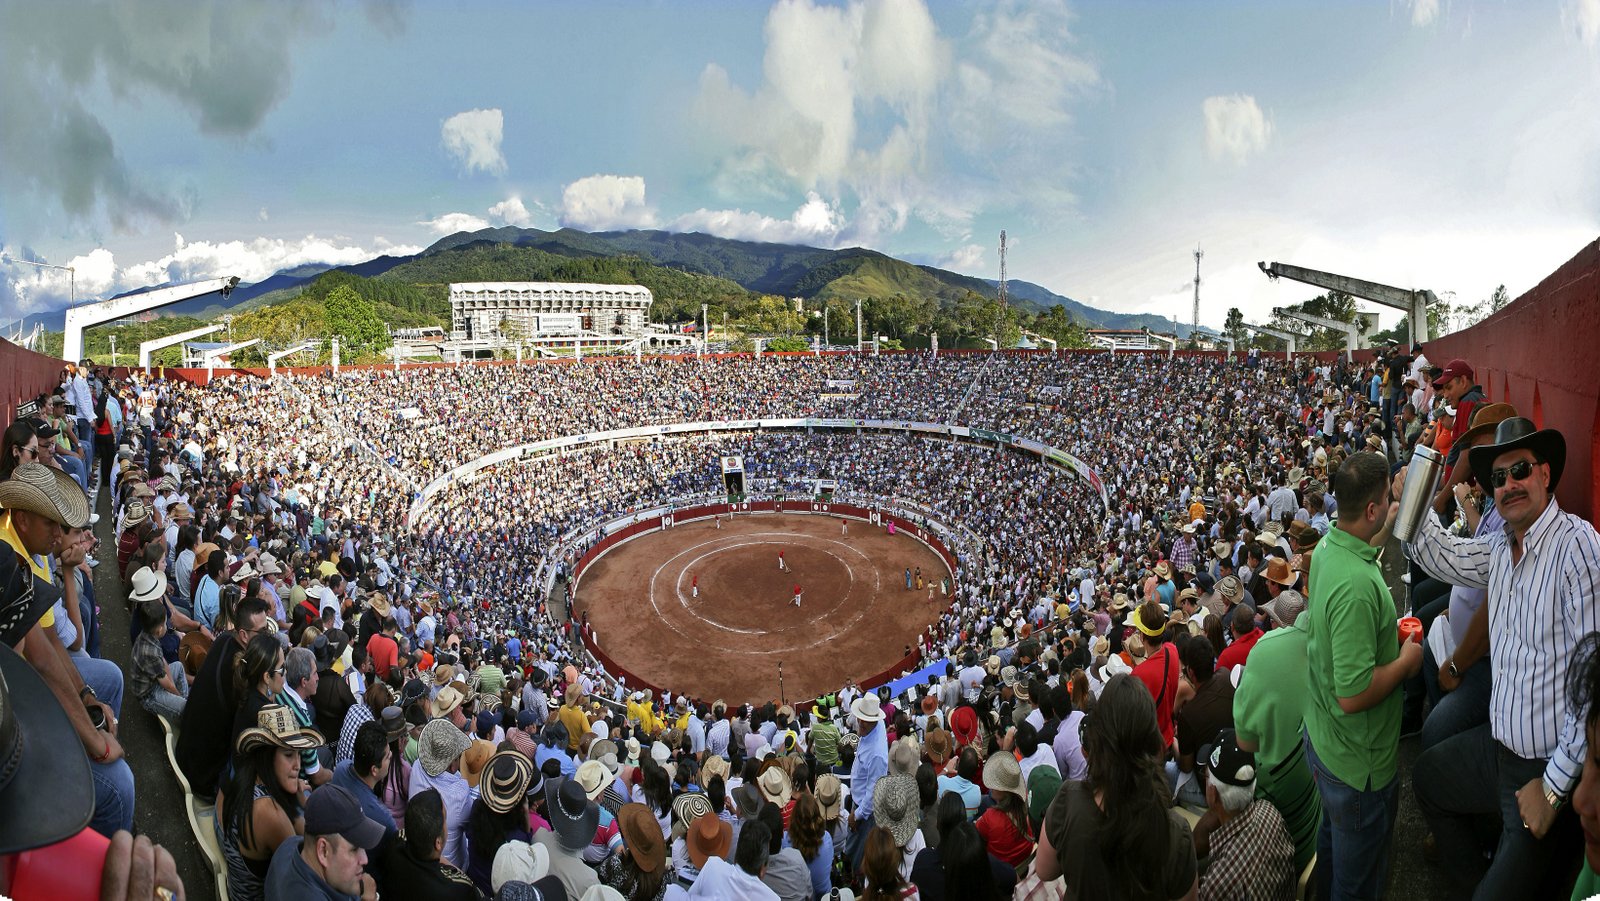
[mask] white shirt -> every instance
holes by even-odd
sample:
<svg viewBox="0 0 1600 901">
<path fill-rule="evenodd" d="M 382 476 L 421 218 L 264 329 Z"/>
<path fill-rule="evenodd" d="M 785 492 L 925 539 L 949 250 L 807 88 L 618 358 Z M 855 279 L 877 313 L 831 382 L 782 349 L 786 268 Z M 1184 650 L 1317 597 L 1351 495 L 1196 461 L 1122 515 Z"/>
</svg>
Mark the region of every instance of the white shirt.
<svg viewBox="0 0 1600 901">
<path fill-rule="evenodd" d="M 1524 537 L 1522 558 L 1513 564 L 1510 530 L 1467 539 L 1445 533 L 1435 517 L 1426 515 L 1411 552 L 1414 560 L 1431 574 L 1454 585 L 1487 589 L 1490 649 L 1493 681 L 1490 703 L 1491 730 L 1496 741 L 1525 759 L 1549 759 L 1543 775 L 1545 786 L 1565 798 L 1577 784 L 1585 761 L 1585 723 L 1570 703 L 1565 687 L 1574 649 L 1583 637 L 1600 627 L 1600 537 L 1592 525 L 1575 515 L 1562 512 L 1553 497 Z"/>
</svg>

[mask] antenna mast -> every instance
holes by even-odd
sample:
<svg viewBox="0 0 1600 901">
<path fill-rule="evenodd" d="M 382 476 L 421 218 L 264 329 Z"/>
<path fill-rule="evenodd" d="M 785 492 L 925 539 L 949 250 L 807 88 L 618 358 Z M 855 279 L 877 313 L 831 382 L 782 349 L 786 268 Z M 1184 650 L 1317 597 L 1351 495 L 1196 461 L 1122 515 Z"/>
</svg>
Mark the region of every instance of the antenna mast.
<svg viewBox="0 0 1600 901">
<path fill-rule="evenodd" d="M 1193 327 L 1191 335 L 1191 342 L 1198 342 L 1200 307 L 1200 266 L 1203 252 L 1197 244 L 1194 256 L 1196 267 L 1196 274 L 1194 282 Z"/>
<path fill-rule="evenodd" d="M 1002 337 L 1002 326 L 1007 304 L 1007 236 L 1004 229 L 1000 232 L 999 249 L 999 269 L 998 304 L 995 337 L 996 350 L 999 349 Z"/>
</svg>

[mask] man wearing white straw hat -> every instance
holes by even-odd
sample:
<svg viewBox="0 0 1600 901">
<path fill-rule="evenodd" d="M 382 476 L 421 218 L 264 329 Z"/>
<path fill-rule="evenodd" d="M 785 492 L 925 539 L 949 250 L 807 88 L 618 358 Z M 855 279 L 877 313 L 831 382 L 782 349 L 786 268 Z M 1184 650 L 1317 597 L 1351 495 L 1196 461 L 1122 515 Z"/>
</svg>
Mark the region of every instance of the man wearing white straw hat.
<svg viewBox="0 0 1600 901">
<path fill-rule="evenodd" d="M 121 673 L 117 670 L 114 689 L 104 701 L 99 696 L 101 686 L 87 685 L 57 636 L 53 612 L 46 611 L 14 646 L 40 674 L 66 712 L 89 759 L 95 787 L 96 811 L 90 826 L 108 836 L 120 829 L 132 829 L 134 804 L 134 778 L 116 736 L 118 710 L 106 701 L 120 705 Z M 0 483 L 0 540 L 4 540 L 34 574 L 36 592 L 40 583 L 52 585 L 47 559 L 69 531 L 87 527 L 89 519 L 88 501 L 78 483 L 65 473 L 38 463 L 24 463 L 15 469 L 11 478 Z M 0 598 L 0 611 L 9 607 L 11 598 Z"/>
</svg>

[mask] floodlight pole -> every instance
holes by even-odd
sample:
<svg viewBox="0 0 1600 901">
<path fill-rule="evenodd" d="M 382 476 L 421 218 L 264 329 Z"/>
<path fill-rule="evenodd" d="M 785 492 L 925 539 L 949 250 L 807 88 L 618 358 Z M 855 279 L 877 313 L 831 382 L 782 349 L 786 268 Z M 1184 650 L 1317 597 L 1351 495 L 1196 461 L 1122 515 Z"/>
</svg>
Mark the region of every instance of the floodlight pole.
<svg viewBox="0 0 1600 901">
<path fill-rule="evenodd" d="M 863 348 L 862 308 L 860 297 L 855 300 L 856 312 L 857 350 L 858 354 L 862 352 Z"/>
<path fill-rule="evenodd" d="M 701 354 L 702 360 L 708 351 L 709 337 L 708 304 L 702 303 L 702 337 Z"/>
</svg>

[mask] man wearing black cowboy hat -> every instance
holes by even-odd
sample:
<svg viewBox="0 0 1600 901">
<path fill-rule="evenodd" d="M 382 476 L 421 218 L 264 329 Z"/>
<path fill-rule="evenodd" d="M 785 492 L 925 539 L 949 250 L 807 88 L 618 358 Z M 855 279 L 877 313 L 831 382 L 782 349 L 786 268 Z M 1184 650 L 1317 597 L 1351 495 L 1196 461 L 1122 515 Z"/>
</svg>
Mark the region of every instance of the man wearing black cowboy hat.
<svg viewBox="0 0 1600 901">
<path fill-rule="evenodd" d="M 1429 573 L 1452 584 L 1487 590 L 1487 602 L 1476 615 L 1486 618 L 1490 655 L 1495 667 L 1488 724 L 1448 738 L 1427 751 L 1439 766 L 1417 765 L 1414 783 L 1419 803 L 1434 830 L 1447 873 L 1460 880 L 1463 896 L 1476 883 L 1476 898 L 1552 896 L 1565 892 L 1566 862 L 1576 858 L 1577 819 L 1566 810 L 1586 758 L 1584 726 L 1572 708 L 1564 685 L 1574 649 L 1584 636 L 1600 627 L 1600 536 L 1583 518 L 1563 511 L 1553 496 L 1564 469 L 1566 447 L 1563 435 L 1517 416 L 1498 423 L 1494 443 L 1470 448 L 1467 457 L 1477 482 L 1492 494 L 1506 531 L 1473 538 L 1452 537 L 1427 516 L 1412 546 L 1412 557 Z M 1500 824 L 1499 843 L 1486 873 L 1477 839 L 1482 820 Z"/>
</svg>

